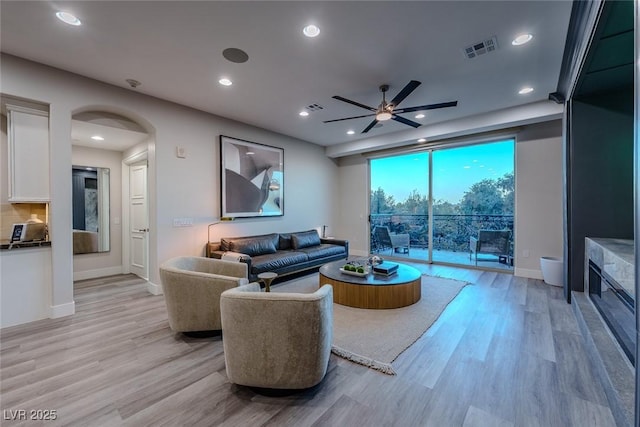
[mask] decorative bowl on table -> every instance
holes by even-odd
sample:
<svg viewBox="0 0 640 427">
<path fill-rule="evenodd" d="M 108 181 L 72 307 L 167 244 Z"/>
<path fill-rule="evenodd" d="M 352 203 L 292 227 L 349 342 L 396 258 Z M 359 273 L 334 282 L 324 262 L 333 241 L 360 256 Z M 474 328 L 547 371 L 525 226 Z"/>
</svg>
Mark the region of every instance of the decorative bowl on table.
<svg viewBox="0 0 640 427">
<path fill-rule="evenodd" d="M 349 275 L 360 277 L 365 277 L 369 272 L 369 267 L 357 261 L 352 261 L 347 263 L 339 269 L 343 273 Z"/>
<path fill-rule="evenodd" d="M 356 271 L 345 270 L 345 269 L 341 267 L 339 270 L 343 273 L 349 275 L 360 277 L 364 277 L 367 276 L 368 273 L 365 269 L 365 271 L 361 273 Z"/>
</svg>

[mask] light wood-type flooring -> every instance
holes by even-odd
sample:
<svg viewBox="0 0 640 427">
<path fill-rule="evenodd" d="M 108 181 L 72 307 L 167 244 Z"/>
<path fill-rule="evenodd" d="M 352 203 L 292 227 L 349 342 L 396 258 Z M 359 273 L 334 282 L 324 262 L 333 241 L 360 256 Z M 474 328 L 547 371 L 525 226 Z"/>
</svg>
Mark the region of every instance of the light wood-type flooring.
<svg viewBox="0 0 640 427">
<path fill-rule="evenodd" d="M 261 394 L 252 389 L 230 384 L 226 378 L 221 337 L 196 339 L 169 331 L 163 297 L 149 295 L 143 283 L 131 275 L 77 282 L 75 296 L 77 314 L 66 318 L 45 320 L 1 330 L 1 393 L 2 425 L 137 426 L 451 426 L 475 427 L 546 426 L 608 427 L 615 424 L 602 389 L 592 373 L 571 307 L 564 302 L 561 289 L 546 285 L 543 281 L 520 278 L 504 273 L 415 264 L 422 272 L 471 282 L 449 306 L 429 331 L 394 362 L 398 376 L 389 376 L 332 355 L 327 375 L 320 385 L 304 392 L 286 395 Z M 9 421 L 18 410 L 25 410 L 28 418 L 31 410 L 56 410 L 56 421 Z M 265 327 L 278 328 L 265 319 Z"/>
</svg>

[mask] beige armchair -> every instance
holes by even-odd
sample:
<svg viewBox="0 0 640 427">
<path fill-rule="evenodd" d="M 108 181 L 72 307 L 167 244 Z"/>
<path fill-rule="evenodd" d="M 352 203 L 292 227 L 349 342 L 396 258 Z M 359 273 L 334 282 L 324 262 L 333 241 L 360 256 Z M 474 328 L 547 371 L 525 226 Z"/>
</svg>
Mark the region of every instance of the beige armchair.
<svg viewBox="0 0 640 427">
<path fill-rule="evenodd" d="M 225 291 L 221 297 L 221 310 L 223 334 L 223 342 L 227 376 L 232 383 L 254 387 L 277 389 L 302 389 L 311 387 L 321 382 L 326 373 L 330 356 L 333 330 L 333 291 L 331 285 L 325 285 L 312 294 L 261 292 L 258 283 L 251 284 Z"/>
<path fill-rule="evenodd" d="M 247 274 L 247 264 L 201 257 L 177 257 L 164 262 L 160 267 L 160 275 L 171 329 L 177 332 L 188 332 L 221 330 L 220 308 L 220 296 L 223 291 L 248 283 Z"/>
</svg>

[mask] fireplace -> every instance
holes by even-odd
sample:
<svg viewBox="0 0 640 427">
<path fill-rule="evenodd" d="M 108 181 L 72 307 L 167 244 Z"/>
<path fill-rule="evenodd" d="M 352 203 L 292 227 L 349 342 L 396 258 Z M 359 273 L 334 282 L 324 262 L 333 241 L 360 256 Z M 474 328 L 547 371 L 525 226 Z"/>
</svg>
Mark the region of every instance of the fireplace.
<svg viewBox="0 0 640 427">
<path fill-rule="evenodd" d="M 597 265 L 593 261 L 589 260 L 588 282 L 589 286 L 588 290 L 590 299 L 591 299 L 625 354 L 635 367 L 636 332 L 635 317 L 635 297 L 630 293 L 613 278 L 604 271 Z"/>
</svg>

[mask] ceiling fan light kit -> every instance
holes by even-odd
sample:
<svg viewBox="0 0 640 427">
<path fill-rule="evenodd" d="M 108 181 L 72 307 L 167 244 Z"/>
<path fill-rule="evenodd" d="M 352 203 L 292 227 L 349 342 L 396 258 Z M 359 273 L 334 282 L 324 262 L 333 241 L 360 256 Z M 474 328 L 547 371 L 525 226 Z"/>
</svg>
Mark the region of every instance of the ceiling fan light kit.
<svg viewBox="0 0 640 427">
<path fill-rule="evenodd" d="M 329 123 L 373 116 L 374 120 L 360 133 L 366 133 L 382 121 L 393 120 L 403 124 L 417 128 L 421 126 L 421 124 L 400 116 L 398 114 L 457 106 L 457 101 L 411 107 L 399 109 L 395 108 L 422 83 L 415 80 L 411 80 L 388 104 L 386 101 L 386 93 L 389 89 L 389 85 L 382 85 L 378 88 L 382 94 L 382 101 L 377 109 L 340 96 L 333 96 L 334 99 L 371 111 L 373 113 L 364 115 L 324 121 L 324 123 Z"/>
<path fill-rule="evenodd" d="M 390 112 L 386 111 L 381 111 L 376 114 L 376 120 L 379 121 L 383 121 L 390 120 L 393 116 Z"/>
</svg>

